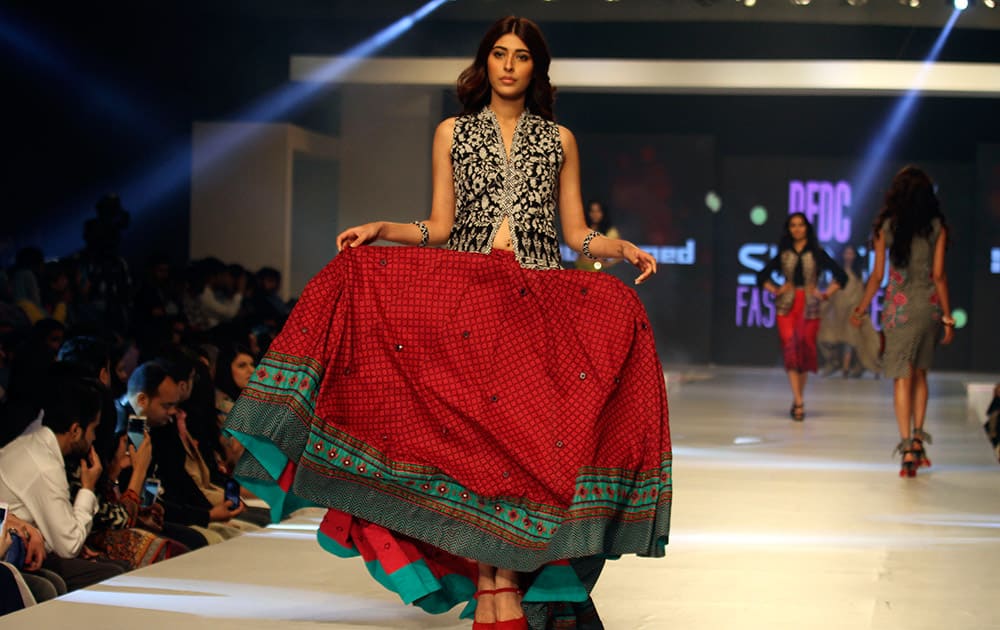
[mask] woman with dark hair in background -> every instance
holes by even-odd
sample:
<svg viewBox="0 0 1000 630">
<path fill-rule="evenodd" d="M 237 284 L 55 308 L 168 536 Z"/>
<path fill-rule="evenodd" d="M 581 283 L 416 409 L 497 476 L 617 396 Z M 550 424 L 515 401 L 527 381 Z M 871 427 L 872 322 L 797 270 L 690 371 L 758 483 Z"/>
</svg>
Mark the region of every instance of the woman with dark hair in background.
<svg viewBox="0 0 1000 630">
<path fill-rule="evenodd" d="M 616 239 L 620 237 L 618 230 L 611 222 L 611 218 L 603 202 L 592 200 L 587 203 L 586 210 L 586 224 L 592 230 L 597 231 L 609 238 Z M 599 271 L 607 268 L 617 263 L 618 259 L 594 259 L 583 256 L 576 258 L 575 267 L 582 270 L 591 271 Z"/>
<path fill-rule="evenodd" d="M 243 389 L 247 387 L 255 370 L 254 359 L 249 348 L 237 343 L 228 343 L 221 346 L 217 358 L 215 377 L 215 406 L 220 430 L 228 415 Z M 227 475 L 232 473 L 236 463 L 243 452 L 243 447 L 239 442 L 226 435 L 222 435 L 219 440 L 224 455 L 222 463 Z"/>
<path fill-rule="evenodd" d="M 800 421 L 805 419 L 804 394 L 808 373 L 817 371 L 817 355 L 816 342 L 820 321 L 820 302 L 827 299 L 848 282 L 846 273 L 820 246 L 811 225 L 803 213 L 798 212 L 788 215 L 778 247 L 779 252 L 757 275 L 758 286 L 774 294 L 777 311 L 777 325 L 783 353 L 784 364 L 793 395 L 793 403 L 789 413 L 793 420 Z M 824 291 L 819 289 L 820 273 L 830 271 L 835 278 Z M 772 277 L 773 272 L 779 272 L 784 278 L 783 284 L 777 286 Z"/>
<path fill-rule="evenodd" d="M 954 322 L 951 314 L 947 279 L 944 262 L 948 231 L 932 181 L 925 172 L 914 166 L 906 166 L 894 177 L 880 213 L 873 225 L 873 246 L 876 254 L 874 267 L 863 297 L 852 313 L 854 324 L 859 325 L 882 281 L 887 254 L 890 266 L 882 313 L 882 327 L 885 338 L 883 369 L 885 375 L 894 379 L 894 406 L 900 437 L 896 450 L 902 457 L 900 476 L 914 477 L 919 466 L 931 466 L 923 444 L 931 441 L 930 435 L 923 430 L 928 399 L 927 372 L 931 365 L 936 342 L 947 344 L 952 342 Z"/>
<path fill-rule="evenodd" d="M 587 227 L 580 190 L 580 162 L 574 135 L 553 121 L 548 48 L 536 24 L 509 16 L 495 23 L 482 39 L 474 61 L 460 76 L 457 90 L 464 112 L 439 124 L 432 148 L 433 195 L 430 218 L 412 223 L 375 222 L 347 229 L 336 239 L 340 253 L 306 288 L 289 319 L 229 415 L 227 429 L 242 439 L 257 462 L 242 458 L 239 469 L 250 488 L 273 506 L 318 503 L 329 509 L 319 532 L 323 548 L 344 556 L 361 554 L 380 582 L 429 612 L 443 612 L 467 600 L 477 628 L 601 628 L 590 594 L 607 557 L 628 554 L 662 557 L 667 539 L 671 496 L 670 445 L 664 382 L 647 316 L 635 294 L 612 276 L 562 269 L 556 227 L 557 207 L 564 241 L 590 259 L 625 258 L 639 268 L 638 285 L 656 271 L 655 259 L 630 243 Z M 419 247 L 359 247 L 380 239 Z"/>
</svg>

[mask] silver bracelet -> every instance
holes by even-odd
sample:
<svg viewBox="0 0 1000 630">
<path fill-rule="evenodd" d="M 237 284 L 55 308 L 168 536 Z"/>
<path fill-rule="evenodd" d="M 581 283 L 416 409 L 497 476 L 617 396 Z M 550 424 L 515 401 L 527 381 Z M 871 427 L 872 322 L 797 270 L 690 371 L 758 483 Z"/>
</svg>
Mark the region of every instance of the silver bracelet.
<svg viewBox="0 0 1000 630">
<path fill-rule="evenodd" d="M 421 239 L 419 243 L 419 247 L 423 247 L 427 245 L 429 241 L 429 231 L 425 224 L 421 221 L 413 221 L 412 223 L 417 226 L 420 230 L 421 234 Z"/>
<path fill-rule="evenodd" d="M 593 256 L 590 251 L 590 246 L 591 242 L 595 237 L 600 236 L 604 236 L 598 231 L 594 230 L 589 232 L 583 241 L 581 251 L 583 255 L 592 260 L 597 260 L 597 257 Z"/>
</svg>

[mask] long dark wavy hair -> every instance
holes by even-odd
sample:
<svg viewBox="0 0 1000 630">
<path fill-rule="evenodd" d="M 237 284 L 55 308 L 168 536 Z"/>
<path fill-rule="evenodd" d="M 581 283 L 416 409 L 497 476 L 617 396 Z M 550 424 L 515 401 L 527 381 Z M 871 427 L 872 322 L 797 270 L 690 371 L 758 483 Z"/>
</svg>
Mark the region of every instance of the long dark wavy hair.
<svg viewBox="0 0 1000 630">
<path fill-rule="evenodd" d="M 801 217 L 805 224 L 806 228 L 806 245 L 804 249 L 815 252 L 819 250 L 820 246 L 813 227 L 803 212 L 796 212 L 788 215 L 784 224 L 782 235 L 779 241 L 779 251 L 782 251 L 794 249 L 794 241 L 790 232 L 790 224 L 792 219 L 796 217 Z"/>
<path fill-rule="evenodd" d="M 480 43 L 473 63 L 460 74 L 457 83 L 457 96 L 463 107 L 462 115 L 477 113 L 490 102 L 491 93 L 487 65 L 488 56 L 499 38 L 506 34 L 514 34 L 526 43 L 533 62 L 533 77 L 526 93 L 525 104 L 527 110 L 547 120 L 554 120 L 553 107 L 556 89 L 552 86 L 548 75 L 551 59 L 548 47 L 540 29 L 533 21 L 523 17 L 509 16 L 499 20 L 489 28 Z"/>
<path fill-rule="evenodd" d="M 927 237 L 933 230 L 932 222 L 935 218 L 939 220 L 942 228 L 946 227 L 945 218 L 941 211 L 939 200 L 935 192 L 932 180 L 922 169 L 913 165 L 907 165 L 896 174 L 885 196 L 882 209 L 873 225 L 873 231 L 876 235 L 888 219 L 892 233 L 892 244 L 890 248 L 890 259 L 894 267 L 901 268 L 908 266 L 914 236 Z"/>
</svg>

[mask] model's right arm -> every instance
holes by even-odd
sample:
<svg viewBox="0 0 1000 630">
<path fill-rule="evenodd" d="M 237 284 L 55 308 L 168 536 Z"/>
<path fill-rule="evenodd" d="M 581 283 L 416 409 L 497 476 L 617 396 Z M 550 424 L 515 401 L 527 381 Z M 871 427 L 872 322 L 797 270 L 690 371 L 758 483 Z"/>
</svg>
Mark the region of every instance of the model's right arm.
<svg viewBox="0 0 1000 630">
<path fill-rule="evenodd" d="M 757 286 L 775 295 L 779 292 L 781 288 L 775 284 L 771 279 L 773 273 L 780 270 L 780 253 L 768 262 L 762 270 L 757 273 Z"/>
<path fill-rule="evenodd" d="M 422 222 L 428 231 L 428 245 L 440 245 L 448 240 L 455 218 L 455 197 L 451 153 L 451 149 L 455 118 L 448 118 L 439 124 L 435 133 L 432 151 L 432 205 L 430 217 Z M 342 250 L 346 247 L 354 247 L 379 240 L 384 240 L 407 245 L 417 245 L 421 243 L 422 232 L 417 225 L 410 223 L 398 223 L 382 221 L 378 221 L 347 229 L 337 237 L 338 250 Z"/>
</svg>

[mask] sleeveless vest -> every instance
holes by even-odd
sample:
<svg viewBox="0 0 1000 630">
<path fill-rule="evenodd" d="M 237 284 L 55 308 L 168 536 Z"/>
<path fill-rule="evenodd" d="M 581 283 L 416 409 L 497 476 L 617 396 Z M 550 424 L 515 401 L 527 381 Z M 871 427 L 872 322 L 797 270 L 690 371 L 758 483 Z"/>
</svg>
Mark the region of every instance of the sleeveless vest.
<svg viewBox="0 0 1000 630">
<path fill-rule="evenodd" d="M 506 154 L 498 121 L 492 110 L 487 107 L 477 114 L 458 117 L 455 122 L 451 152 L 457 216 L 446 247 L 459 251 L 490 253 L 495 236 L 504 218 L 509 221 L 514 252 L 519 265 L 531 269 L 560 269 L 561 258 L 555 224 L 556 195 L 563 154 L 557 124 L 525 111 L 518 120 L 513 137 L 510 155 Z"/>
</svg>

